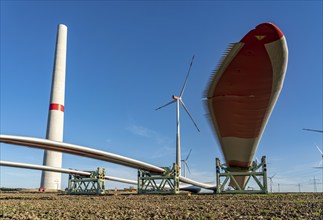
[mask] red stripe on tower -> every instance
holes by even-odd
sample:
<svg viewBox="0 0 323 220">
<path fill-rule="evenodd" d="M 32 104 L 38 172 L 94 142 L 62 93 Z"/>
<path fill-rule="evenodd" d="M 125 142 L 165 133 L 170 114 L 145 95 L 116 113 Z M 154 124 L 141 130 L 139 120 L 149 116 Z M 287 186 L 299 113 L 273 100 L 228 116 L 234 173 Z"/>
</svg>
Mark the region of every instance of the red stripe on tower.
<svg viewBox="0 0 323 220">
<path fill-rule="evenodd" d="M 53 104 L 50 104 L 49 110 L 56 110 L 64 112 L 64 105 L 59 104 L 55 103 L 51 103 Z"/>
</svg>

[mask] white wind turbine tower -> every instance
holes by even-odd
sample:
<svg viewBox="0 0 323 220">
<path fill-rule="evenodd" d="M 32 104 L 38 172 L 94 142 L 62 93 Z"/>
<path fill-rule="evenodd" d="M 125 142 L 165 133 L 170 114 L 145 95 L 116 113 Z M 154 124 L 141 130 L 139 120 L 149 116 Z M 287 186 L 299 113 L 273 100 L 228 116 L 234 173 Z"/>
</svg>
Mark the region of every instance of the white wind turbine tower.
<svg viewBox="0 0 323 220">
<path fill-rule="evenodd" d="M 186 177 L 186 167 L 188 171 L 190 173 L 191 173 L 188 165 L 187 162 L 192 150 L 193 149 L 191 149 L 188 154 L 185 160 L 181 160 L 182 163 L 183 161 L 183 176 Z"/>
<path fill-rule="evenodd" d="M 194 56 L 193 55 L 190 65 L 184 84 L 181 91 L 180 95 L 178 96 L 173 95 L 172 98 L 173 100 L 170 102 L 154 110 L 158 110 L 171 104 L 176 102 L 176 124 L 177 128 L 176 137 L 176 164 L 180 172 L 181 163 L 180 146 L 180 118 L 179 105 L 181 104 L 182 106 L 185 110 L 194 124 L 198 131 L 200 131 L 198 127 L 194 121 L 191 115 L 185 105 L 182 99 L 187 82 L 190 72 L 194 58 Z"/>
</svg>

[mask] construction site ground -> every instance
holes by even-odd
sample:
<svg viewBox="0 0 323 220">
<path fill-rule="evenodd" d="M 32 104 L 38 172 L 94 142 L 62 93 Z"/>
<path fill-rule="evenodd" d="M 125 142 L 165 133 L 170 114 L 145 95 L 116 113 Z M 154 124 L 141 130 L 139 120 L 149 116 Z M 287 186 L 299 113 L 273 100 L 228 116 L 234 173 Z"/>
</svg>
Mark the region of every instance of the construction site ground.
<svg viewBox="0 0 323 220">
<path fill-rule="evenodd" d="M 0 200 L 1 204 L 0 219 L 323 219 L 323 193 L 278 193 L 254 195 L 237 195 L 191 194 L 183 193 L 179 195 L 139 195 L 131 193 L 113 192 L 100 196 L 88 195 L 67 195 L 63 193 L 35 192 L 18 191 L 14 192 L 1 192 Z"/>
</svg>

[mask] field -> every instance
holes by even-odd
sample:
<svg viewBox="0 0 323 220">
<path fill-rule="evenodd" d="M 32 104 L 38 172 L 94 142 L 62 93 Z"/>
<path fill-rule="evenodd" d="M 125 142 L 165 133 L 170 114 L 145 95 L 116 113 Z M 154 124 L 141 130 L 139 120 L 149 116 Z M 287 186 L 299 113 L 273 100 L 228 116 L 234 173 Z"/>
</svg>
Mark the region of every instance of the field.
<svg viewBox="0 0 323 220">
<path fill-rule="evenodd" d="M 114 194 L 99 196 L 84 196 L 68 195 L 55 193 L 1 192 L 0 200 L 1 204 L 0 218 L 3 219 L 323 219 L 323 193 L 315 193 L 272 194 L 264 195 L 216 195 L 212 194 L 190 195 L 186 194 L 176 195 L 134 195 Z"/>
</svg>

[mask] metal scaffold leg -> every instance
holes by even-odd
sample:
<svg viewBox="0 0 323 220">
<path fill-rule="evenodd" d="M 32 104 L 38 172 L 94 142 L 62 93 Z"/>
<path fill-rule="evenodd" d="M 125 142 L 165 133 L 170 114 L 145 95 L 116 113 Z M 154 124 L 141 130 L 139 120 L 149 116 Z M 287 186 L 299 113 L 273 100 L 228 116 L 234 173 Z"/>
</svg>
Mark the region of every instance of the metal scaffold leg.
<svg viewBox="0 0 323 220">
<path fill-rule="evenodd" d="M 69 194 L 86 195 L 96 195 L 105 194 L 105 184 L 104 186 L 105 169 L 103 168 L 97 168 L 97 170 L 96 171 L 92 171 L 90 176 L 83 176 L 75 174 L 70 174 L 69 176 L 68 189 L 67 193 Z"/>
<path fill-rule="evenodd" d="M 146 171 L 142 170 L 138 170 L 138 194 L 178 194 L 179 192 L 179 174 L 177 166 L 173 163 L 173 168 L 167 167 L 162 167 L 165 171 L 163 174 Z"/>
<path fill-rule="evenodd" d="M 232 167 L 228 167 L 224 164 L 221 164 L 219 158 L 216 158 L 216 178 L 217 188 L 216 193 L 220 194 L 227 193 L 251 193 L 249 194 L 255 193 L 264 194 L 268 193 L 267 180 L 266 156 L 263 156 L 259 165 L 257 161 L 254 161 L 251 167 L 246 170 L 238 170 Z M 247 177 L 247 178 L 243 186 L 241 187 L 236 180 L 237 177 Z M 247 187 L 251 180 L 255 181 L 257 187 Z M 229 181 L 231 186 L 229 188 Z M 258 188 L 260 189 L 255 189 Z"/>
</svg>

